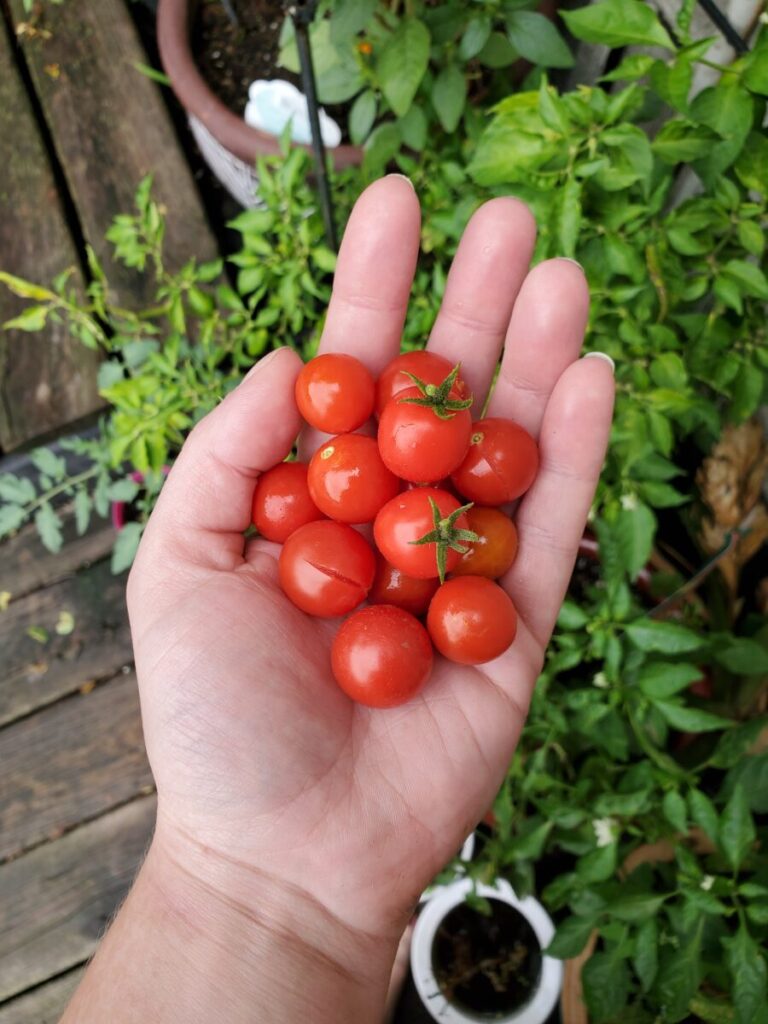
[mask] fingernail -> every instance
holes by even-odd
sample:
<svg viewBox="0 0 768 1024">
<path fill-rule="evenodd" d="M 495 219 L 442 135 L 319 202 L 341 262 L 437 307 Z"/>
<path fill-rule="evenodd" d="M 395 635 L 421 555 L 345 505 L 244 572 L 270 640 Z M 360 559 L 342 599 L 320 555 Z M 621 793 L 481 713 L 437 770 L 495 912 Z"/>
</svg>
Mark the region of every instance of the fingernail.
<svg viewBox="0 0 768 1024">
<path fill-rule="evenodd" d="M 584 273 L 584 269 L 582 265 L 576 260 L 570 257 L 562 256 L 556 258 L 560 260 L 569 262 L 577 267 Z"/>
<path fill-rule="evenodd" d="M 400 173 L 394 172 L 387 175 L 388 178 L 398 178 L 407 182 L 415 192 L 415 187 L 413 183 L 409 177 Z"/>
<path fill-rule="evenodd" d="M 598 351 L 593 351 L 585 354 L 584 358 L 598 358 L 605 361 L 610 365 L 612 373 L 615 373 L 615 362 L 608 354 Z"/>
<path fill-rule="evenodd" d="M 252 366 L 248 372 L 245 375 L 240 383 L 241 385 L 254 375 L 259 371 L 264 369 L 279 353 L 280 349 L 276 349 L 269 353 Z"/>
</svg>

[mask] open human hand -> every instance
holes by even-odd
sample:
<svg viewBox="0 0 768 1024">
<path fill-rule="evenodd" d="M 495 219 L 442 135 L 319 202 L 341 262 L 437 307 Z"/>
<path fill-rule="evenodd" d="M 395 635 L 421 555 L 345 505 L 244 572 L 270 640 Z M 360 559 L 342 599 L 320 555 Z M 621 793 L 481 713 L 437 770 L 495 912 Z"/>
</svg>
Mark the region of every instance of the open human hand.
<svg viewBox="0 0 768 1024">
<path fill-rule="evenodd" d="M 518 639 L 502 657 L 472 669 L 437 659 L 431 680 L 418 696 L 401 707 L 380 711 L 352 703 L 339 689 L 331 674 L 329 649 L 336 623 L 308 617 L 286 600 L 277 581 L 276 546 L 244 538 L 257 476 L 287 456 L 301 426 L 292 394 L 301 359 L 287 348 L 272 353 L 192 432 L 163 489 L 131 573 L 128 594 L 147 748 L 158 788 L 158 836 L 188 870 L 252 909 L 276 889 L 312 907 L 355 939 L 395 941 L 419 892 L 460 846 L 494 798 L 512 755 L 568 580 L 604 456 L 615 388 L 609 359 L 578 358 L 589 306 L 584 272 L 570 260 L 548 260 L 529 272 L 536 228 L 528 208 L 513 198 L 496 198 L 482 206 L 467 225 L 427 347 L 460 364 L 479 414 L 504 351 L 488 414 L 514 419 L 540 440 L 541 472 L 516 511 L 520 553 L 503 582 L 519 613 Z M 420 240 L 419 205 L 411 183 L 392 175 L 369 186 L 357 203 L 346 230 L 320 350 L 353 353 L 376 374 L 397 354 Z"/>
</svg>

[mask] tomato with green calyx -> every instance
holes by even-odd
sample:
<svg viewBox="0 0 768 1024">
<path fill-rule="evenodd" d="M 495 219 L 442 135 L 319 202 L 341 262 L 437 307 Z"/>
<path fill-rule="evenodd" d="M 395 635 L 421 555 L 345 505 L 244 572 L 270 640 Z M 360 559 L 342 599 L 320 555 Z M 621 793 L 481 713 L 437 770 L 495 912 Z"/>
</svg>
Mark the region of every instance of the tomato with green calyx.
<svg viewBox="0 0 768 1024">
<path fill-rule="evenodd" d="M 451 474 L 452 481 L 458 492 L 469 500 L 483 505 L 496 506 L 512 501 L 521 496 L 532 484 L 539 468 L 539 452 L 535 441 L 526 430 L 511 420 L 491 417 L 477 421 L 472 428 L 469 448 L 463 461 Z"/>
<path fill-rule="evenodd" d="M 375 570 L 375 557 L 372 548 L 362 536 L 349 525 L 322 519 L 302 526 L 287 539 L 281 551 L 278 564 L 279 580 L 283 591 L 296 606 L 309 614 L 321 617 L 336 617 L 348 613 L 364 600 L 372 584 Z"/>
<path fill-rule="evenodd" d="M 467 544 L 475 540 L 477 536 L 468 530 L 465 512 L 471 506 L 462 506 L 450 493 L 431 487 L 421 487 L 402 492 L 381 508 L 374 522 L 374 538 L 379 551 L 393 565 L 402 572 L 417 579 L 444 578 L 454 567 L 460 555 L 467 551 Z"/>
<path fill-rule="evenodd" d="M 414 386 L 414 378 L 432 386 L 439 386 L 452 371 L 452 365 L 447 359 L 435 353 L 424 350 L 417 350 L 400 354 L 387 365 L 376 382 L 375 415 L 379 418 L 386 404 L 399 393 Z M 452 397 L 463 399 L 471 397 L 471 393 L 460 375 L 460 369 L 452 387 Z"/>
<path fill-rule="evenodd" d="M 333 438 L 316 451 L 309 464 L 308 487 L 312 499 L 321 512 L 338 521 L 359 524 L 373 521 L 380 508 L 399 492 L 401 481 L 384 466 L 375 439 L 358 434 L 344 434 Z"/>
<path fill-rule="evenodd" d="M 416 616 L 425 615 L 431 599 L 440 584 L 437 578 L 419 579 L 409 576 L 398 569 L 379 554 L 377 558 L 376 572 L 372 586 L 368 594 L 368 601 L 372 604 L 386 604 L 398 607 Z"/>
<path fill-rule="evenodd" d="M 259 477 L 252 503 L 252 522 L 262 537 L 281 544 L 297 529 L 309 522 L 325 518 L 312 500 L 307 481 L 308 469 L 305 464 L 294 462 L 285 462 L 273 467 Z"/>
<path fill-rule="evenodd" d="M 448 659 L 461 664 L 476 665 L 491 661 L 505 652 L 516 638 L 517 616 L 512 600 L 499 585 L 484 577 L 476 576 L 460 576 L 449 580 L 439 588 L 431 601 L 427 616 L 427 628 L 437 650 Z"/>
<path fill-rule="evenodd" d="M 400 705 L 412 698 L 428 680 L 433 666 L 433 649 L 426 629 L 414 616 L 399 608 L 388 605 L 374 605 L 357 611 L 342 624 L 333 642 L 331 656 L 333 674 L 342 690 L 354 701 L 374 708 L 386 708 Z"/>
<path fill-rule="evenodd" d="M 469 409 L 472 403 L 471 397 L 465 399 L 453 397 L 451 389 L 458 373 L 457 365 L 438 387 L 418 380 L 416 386 L 402 390 L 384 406 L 379 422 L 378 441 L 382 458 L 389 469 L 403 479 L 414 482 L 435 482 L 449 475 L 461 464 L 468 450 L 472 427 Z"/>
<path fill-rule="evenodd" d="M 330 353 L 318 356 L 308 362 L 299 373 L 295 386 L 295 398 L 300 414 L 311 426 L 330 434 L 340 434 L 355 430 L 369 419 L 373 411 L 375 392 L 375 382 L 369 371 L 358 359 L 345 354 Z"/>
<path fill-rule="evenodd" d="M 468 529 L 474 532 L 478 538 L 460 558 L 453 570 L 453 576 L 468 575 L 482 576 L 491 579 L 497 579 L 505 574 L 512 565 L 517 554 L 518 544 L 517 530 L 511 519 L 498 508 L 474 505 L 467 513 Z"/>
</svg>

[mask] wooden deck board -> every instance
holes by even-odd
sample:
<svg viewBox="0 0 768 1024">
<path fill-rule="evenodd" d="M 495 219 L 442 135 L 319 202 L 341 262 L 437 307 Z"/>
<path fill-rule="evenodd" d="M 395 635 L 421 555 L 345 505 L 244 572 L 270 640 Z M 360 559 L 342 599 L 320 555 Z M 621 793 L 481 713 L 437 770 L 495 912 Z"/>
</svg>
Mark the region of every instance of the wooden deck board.
<svg viewBox="0 0 768 1024">
<path fill-rule="evenodd" d="M 101 259 L 120 302 L 136 306 L 150 298 L 154 285 L 150 274 L 143 276 L 111 260 L 112 247 L 103 237 L 115 214 L 133 210 L 133 195 L 140 180 L 148 173 L 154 174 L 155 195 L 169 210 L 165 243 L 166 263 L 176 270 L 194 256 L 206 260 L 218 255 L 216 244 L 203 212 L 202 205 L 157 85 L 132 66 L 147 59 L 123 0 L 101 0 L 97 3 L 70 3 L 46 6 L 46 24 L 51 38 L 25 38 L 24 53 L 86 238 Z M 15 24 L 25 20 L 23 0 L 9 0 Z"/>
<path fill-rule="evenodd" d="M 146 797 L 135 801 L 21 857 L 0 867 L 0 1001 L 7 1000 L 51 978 L 83 963 L 93 953 L 101 935 L 129 888 L 151 836 L 155 811 L 155 797 Z"/>
<path fill-rule="evenodd" d="M 77 825 L 151 790 L 153 783 L 144 748 L 135 675 L 131 673 L 117 677 L 91 691 L 59 702 L 0 732 L 0 764 L 4 765 L 0 787 L 0 859 L 12 857 L 45 840 L 56 837 Z"/>
<path fill-rule="evenodd" d="M 69 232 L 50 162 L 23 82 L 19 74 L 3 21 L 0 17 L 0 224 L 0 268 L 19 277 L 45 282 L 69 266 L 77 266 L 78 257 Z M 0 330 L 0 448 L 8 450 L 84 416 L 99 406 L 95 380 L 99 356 L 68 337 L 64 325 L 50 324 L 40 333 Z M 19 314 L 27 304 L 0 285 L 0 324 Z M 80 273 L 76 269 L 73 281 L 82 284 Z"/>
<path fill-rule="evenodd" d="M 7 724 L 81 688 L 84 684 L 114 675 L 132 661 L 132 650 L 125 606 L 125 576 L 112 576 L 108 561 L 102 561 L 54 584 L 12 602 L 0 616 L 0 648 L 3 652 L 3 670 L 0 676 L 0 725 Z M 62 612 L 69 612 L 74 618 L 74 628 L 67 635 L 58 635 L 56 627 Z M 47 634 L 47 642 L 41 643 L 29 636 L 28 628 L 43 628 Z"/>
<path fill-rule="evenodd" d="M 65 1008 L 84 974 L 85 968 L 78 967 L 34 989 L 30 992 L 13 999 L 0 1007 L 0 1024 L 57 1024 L 61 1017 Z"/>
</svg>

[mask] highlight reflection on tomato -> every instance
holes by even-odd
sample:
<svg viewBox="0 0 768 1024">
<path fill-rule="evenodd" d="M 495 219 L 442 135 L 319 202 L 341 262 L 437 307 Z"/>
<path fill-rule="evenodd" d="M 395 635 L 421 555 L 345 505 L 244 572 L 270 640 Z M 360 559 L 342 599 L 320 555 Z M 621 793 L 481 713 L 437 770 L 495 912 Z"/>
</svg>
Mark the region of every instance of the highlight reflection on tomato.
<svg viewBox="0 0 768 1024">
<path fill-rule="evenodd" d="M 338 521 L 357 524 L 373 521 L 379 509 L 400 491 L 400 480 L 387 469 L 382 460 L 375 439 L 352 433 L 334 437 L 315 452 L 309 464 L 308 485 L 312 500 L 323 513 Z"/>
</svg>

